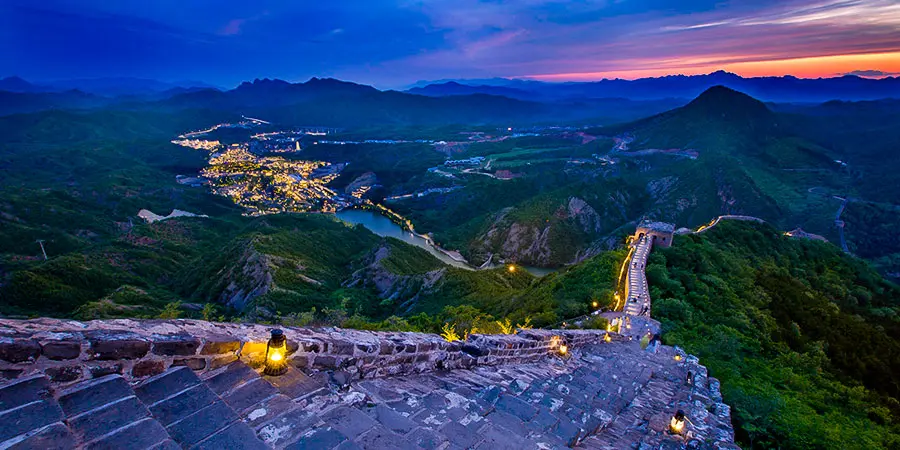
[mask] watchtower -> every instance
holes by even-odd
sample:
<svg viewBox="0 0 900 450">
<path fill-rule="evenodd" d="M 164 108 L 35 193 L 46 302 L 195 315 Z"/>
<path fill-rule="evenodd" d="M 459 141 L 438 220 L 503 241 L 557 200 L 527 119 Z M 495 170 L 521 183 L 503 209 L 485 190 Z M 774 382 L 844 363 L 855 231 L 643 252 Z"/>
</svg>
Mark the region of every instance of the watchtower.
<svg viewBox="0 0 900 450">
<path fill-rule="evenodd" d="M 637 227 L 633 241 L 638 242 L 642 237 L 647 236 L 652 240 L 652 245 L 666 248 L 671 246 L 673 238 L 675 226 L 672 224 L 662 222 L 644 221 Z"/>
</svg>

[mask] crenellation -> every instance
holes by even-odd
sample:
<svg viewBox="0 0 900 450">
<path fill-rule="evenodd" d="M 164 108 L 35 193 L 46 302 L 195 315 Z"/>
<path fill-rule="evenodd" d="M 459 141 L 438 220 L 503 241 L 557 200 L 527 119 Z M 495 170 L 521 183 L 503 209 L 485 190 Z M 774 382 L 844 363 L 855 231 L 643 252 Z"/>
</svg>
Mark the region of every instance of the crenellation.
<svg viewBox="0 0 900 450">
<path fill-rule="evenodd" d="M 729 407 L 722 402 L 719 382 L 691 355 L 678 348 L 661 346 L 645 351 L 630 337 L 598 330 L 522 330 L 512 335 L 470 335 L 465 341 L 448 342 L 435 334 L 285 327 L 289 372 L 280 378 L 260 375 L 271 327 L 257 324 L 212 323 L 193 320 L 120 320 L 80 322 L 47 319 L 25 320 L 0 319 L 0 340 L 8 346 L 0 355 L 0 371 L 10 378 L 40 381 L 53 390 L 68 418 L 136 394 L 155 419 L 129 418 L 137 424 L 156 427 L 153 440 L 191 444 L 202 437 L 255 439 L 253 433 L 268 444 L 280 442 L 273 433 L 289 425 L 291 440 L 339 422 L 337 416 L 346 413 L 367 424 L 364 415 L 376 422 L 366 430 L 346 429 L 333 435 L 351 443 L 380 442 L 387 437 L 418 442 L 462 439 L 464 433 L 485 445 L 497 443 L 499 429 L 514 442 L 541 442 L 551 447 L 571 445 L 588 448 L 624 448 L 615 443 L 636 442 L 658 449 L 658 444 L 703 439 L 721 444 L 719 448 L 734 448 Z M 680 408 L 694 421 L 687 436 L 673 436 L 667 430 L 669 418 Z M 188 412 L 222 426 L 193 425 L 168 416 Z M 116 442 L 134 438 L 132 423 L 116 431 Z M 94 434 L 77 430 L 77 436 Z"/>
</svg>

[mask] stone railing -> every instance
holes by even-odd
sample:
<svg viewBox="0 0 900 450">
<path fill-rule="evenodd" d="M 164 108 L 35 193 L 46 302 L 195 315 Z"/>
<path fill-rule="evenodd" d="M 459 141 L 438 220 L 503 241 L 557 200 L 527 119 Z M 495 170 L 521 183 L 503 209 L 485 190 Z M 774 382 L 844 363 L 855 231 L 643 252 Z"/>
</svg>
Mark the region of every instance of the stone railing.
<svg viewBox="0 0 900 450">
<path fill-rule="evenodd" d="M 83 322 L 41 318 L 32 320 L 0 319 L 0 378 L 12 379 L 44 372 L 54 383 L 65 384 L 115 373 L 130 379 L 139 379 L 161 373 L 173 366 L 186 366 L 198 372 L 213 370 L 240 359 L 255 367 L 261 367 L 272 325 L 217 323 L 194 320 L 139 320 L 123 319 Z M 342 370 L 354 378 L 367 378 L 487 365 L 535 361 L 558 351 L 558 346 L 564 344 L 573 349 L 585 344 L 600 342 L 607 332 L 592 330 L 524 330 L 514 335 L 472 335 L 466 341 L 448 342 L 434 334 L 406 332 L 375 332 L 333 328 L 313 329 L 290 327 L 277 327 L 285 330 L 290 364 L 306 372 L 321 370 Z M 627 339 L 613 334 L 615 340 Z"/>
</svg>

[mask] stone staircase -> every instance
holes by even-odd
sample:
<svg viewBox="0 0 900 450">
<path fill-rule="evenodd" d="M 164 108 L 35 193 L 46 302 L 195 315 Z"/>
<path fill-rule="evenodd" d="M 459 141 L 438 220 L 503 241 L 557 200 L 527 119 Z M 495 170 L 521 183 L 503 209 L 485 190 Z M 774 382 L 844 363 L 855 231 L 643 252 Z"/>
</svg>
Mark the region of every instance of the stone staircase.
<svg viewBox="0 0 900 450">
<path fill-rule="evenodd" d="M 565 358 L 547 358 L 538 362 L 360 379 L 339 370 L 305 373 L 293 367 L 280 377 L 263 376 L 240 360 L 200 375 L 181 365 L 132 385 L 116 373 L 55 390 L 45 375 L 22 378 L 0 387 L 0 449 L 284 449 L 529 449 L 580 448 L 622 449 L 645 444 L 657 449 L 661 441 L 683 446 L 685 439 L 665 433 L 665 427 L 675 408 L 689 410 L 696 400 L 702 410 L 721 401 L 704 372 L 693 363 L 674 361 L 671 347 L 657 354 L 642 351 L 636 343 L 591 344 Z M 698 429 L 725 433 L 708 433 L 701 437 L 721 440 L 719 448 L 733 448 L 728 410 L 708 415 Z M 687 372 L 693 370 L 695 387 L 684 388 Z"/>
</svg>

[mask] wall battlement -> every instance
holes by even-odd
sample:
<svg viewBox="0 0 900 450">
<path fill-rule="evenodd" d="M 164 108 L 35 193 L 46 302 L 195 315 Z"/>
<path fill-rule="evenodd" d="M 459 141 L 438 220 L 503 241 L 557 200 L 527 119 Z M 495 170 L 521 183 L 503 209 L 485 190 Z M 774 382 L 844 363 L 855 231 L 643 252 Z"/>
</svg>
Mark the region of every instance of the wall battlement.
<svg viewBox="0 0 900 450">
<path fill-rule="evenodd" d="M 261 369 L 270 326 L 188 320 L 114 320 L 83 322 L 52 319 L 0 320 L 0 374 L 9 380 L 0 380 L 0 448 L 134 448 L 257 449 L 514 448 L 518 449 L 573 448 L 604 449 L 649 448 L 685 449 L 690 448 L 736 449 L 729 408 L 722 400 L 718 383 L 696 359 L 677 348 L 652 344 L 648 351 L 627 337 L 594 330 L 524 330 L 514 335 L 473 335 L 463 342 L 447 342 L 434 334 L 283 327 L 288 343 L 288 372 L 279 376 L 266 376 Z M 689 421 L 682 433 L 672 433 L 669 420 L 680 410 Z M 561 344 L 569 346 L 565 355 L 558 352 Z"/>
<path fill-rule="evenodd" d="M 33 320 L 16 320 L 0 319 L 0 374 L 8 379 L 40 373 L 46 374 L 53 383 L 65 384 L 115 373 L 133 381 L 161 373 L 173 366 L 187 366 L 200 374 L 240 360 L 254 367 L 261 366 L 270 332 L 275 326 L 252 324 L 218 323 L 184 319 L 168 320 L 144 320 L 122 319 L 83 322 L 42 318 Z M 315 329 L 278 326 L 286 332 L 290 364 L 301 370 L 342 370 L 357 378 L 368 378 L 488 365 L 535 361 L 548 355 L 556 346 L 555 335 L 571 348 L 601 339 L 606 332 L 591 330 L 524 330 L 515 335 L 473 335 L 467 341 L 449 342 L 434 334 L 407 332 L 377 332 L 332 328 Z"/>
</svg>

